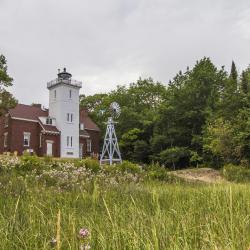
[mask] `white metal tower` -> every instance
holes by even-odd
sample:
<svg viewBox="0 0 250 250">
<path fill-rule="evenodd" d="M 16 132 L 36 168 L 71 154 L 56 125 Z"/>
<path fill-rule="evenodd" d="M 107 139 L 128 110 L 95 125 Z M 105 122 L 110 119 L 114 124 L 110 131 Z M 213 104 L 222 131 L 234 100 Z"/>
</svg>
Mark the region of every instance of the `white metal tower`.
<svg viewBox="0 0 250 250">
<path fill-rule="evenodd" d="M 122 161 L 121 154 L 119 148 L 118 141 L 116 136 L 114 122 L 113 118 L 118 118 L 120 114 L 120 108 L 118 103 L 115 102 L 110 105 L 110 110 L 113 117 L 109 117 L 108 119 L 106 132 L 103 146 L 102 153 L 100 159 L 100 164 L 103 164 L 108 163 L 110 166 L 114 163 L 121 163 Z"/>
</svg>

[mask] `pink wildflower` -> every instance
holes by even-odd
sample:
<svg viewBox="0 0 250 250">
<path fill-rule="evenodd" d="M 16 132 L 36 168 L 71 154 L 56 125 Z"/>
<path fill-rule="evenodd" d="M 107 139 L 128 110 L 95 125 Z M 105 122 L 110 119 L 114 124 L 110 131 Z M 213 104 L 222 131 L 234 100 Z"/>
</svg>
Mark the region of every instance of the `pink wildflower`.
<svg viewBox="0 0 250 250">
<path fill-rule="evenodd" d="M 89 231 L 87 229 L 83 228 L 81 228 L 79 232 L 79 236 L 82 238 L 87 238 L 89 235 Z"/>
</svg>

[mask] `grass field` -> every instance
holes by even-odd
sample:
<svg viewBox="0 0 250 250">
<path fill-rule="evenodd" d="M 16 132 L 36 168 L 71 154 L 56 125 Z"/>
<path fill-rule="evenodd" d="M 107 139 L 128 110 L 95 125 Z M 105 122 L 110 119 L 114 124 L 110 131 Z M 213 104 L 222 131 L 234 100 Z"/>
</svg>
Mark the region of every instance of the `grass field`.
<svg viewBox="0 0 250 250">
<path fill-rule="evenodd" d="M 19 249 L 53 249 L 49 242 L 54 238 L 58 239 L 54 249 L 79 249 L 79 230 L 86 227 L 90 232 L 89 242 L 92 249 L 248 249 L 250 245 L 250 190 L 248 184 L 207 184 L 167 183 L 163 181 L 150 180 L 140 181 L 133 179 L 124 179 L 119 184 L 109 179 L 110 183 L 100 181 L 94 177 L 88 181 L 82 179 L 79 185 L 63 189 L 57 187 L 58 183 L 43 186 L 38 180 L 37 173 L 32 170 L 33 179 L 18 172 L 8 171 L 2 171 L 0 179 L 0 249 L 8 250 Z"/>
</svg>

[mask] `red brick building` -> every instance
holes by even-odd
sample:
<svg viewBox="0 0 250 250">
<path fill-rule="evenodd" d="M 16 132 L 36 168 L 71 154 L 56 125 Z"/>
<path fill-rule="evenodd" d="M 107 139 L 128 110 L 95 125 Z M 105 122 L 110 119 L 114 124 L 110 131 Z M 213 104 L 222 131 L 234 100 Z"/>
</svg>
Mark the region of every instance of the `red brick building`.
<svg viewBox="0 0 250 250">
<path fill-rule="evenodd" d="M 39 156 L 50 155 L 56 157 L 60 157 L 60 132 L 55 125 L 52 125 L 49 119 L 49 109 L 43 109 L 40 104 L 30 105 L 18 104 L 15 108 L 11 109 L 4 115 L 0 117 L 0 153 L 9 152 L 14 153 L 15 151 L 20 155 L 25 151 L 37 154 Z M 79 122 L 80 120 L 79 129 L 79 157 L 84 157 L 99 153 L 99 147 L 100 131 L 96 124 L 91 120 L 86 109 L 80 109 Z M 45 117 L 46 122 L 43 121 Z"/>
</svg>

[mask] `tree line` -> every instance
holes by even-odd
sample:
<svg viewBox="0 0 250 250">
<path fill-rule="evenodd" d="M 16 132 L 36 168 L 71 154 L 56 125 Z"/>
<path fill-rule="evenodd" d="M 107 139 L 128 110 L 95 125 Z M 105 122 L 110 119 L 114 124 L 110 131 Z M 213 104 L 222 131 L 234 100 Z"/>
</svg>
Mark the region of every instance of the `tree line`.
<svg viewBox="0 0 250 250">
<path fill-rule="evenodd" d="M 188 66 L 185 72 L 180 71 L 167 85 L 159 82 L 154 82 L 152 78 L 140 80 L 127 86 L 118 86 L 112 92 L 79 97 L 82 106 L 87 107 L 91 116 L 101 129 L 103 137 L 105 130 L 105 122 L 109 115 L 108 108 L 111 102 L 115 101 L 119 103 L 122 109 L 116 128 L 119 143 L 123 158 L 135 162 L 144 163 L 157 162 L 171 168 L 181 168 L 190 166 L 207 165 L 214 167 L 219 167 L 227 163 L 240 164 L 247 164 L 250 160 L 250 67 L 239 73 L 233 61 L 230 72 L 226 71 L 224 67 L 217 68 L 209 58 L 205 57 L 195 63 L 191 70 Z"/>
<path fill-rule="evenodd" d="M 219 167 L 229 163 L 249 165 L 250 157 L 250 66 L 241 72 L 238 71 L 234 62 L 232 62 L 230 73 L 226 71 L 224 67 L 217 68 L 209 58 L 205 57 L 195 63 L 191 70 L 188 66 L 185 72 L 179 71 L 173 79 L 167 84 L 156 82 L 151 78 L 138 80 L 128 86 L 119 86 L 114 90 L 107 93 L 100 93 L 88 96 L 80 95 L 80 105 L 87 108 L 91 117 L 101 129 L 103 138 L 106 127 L 105 122 L 110 115 L 109 110 L 110 102 L 117 101 L 123 109 L 116 125 L 116 131 L 123 158 L 134 162 L 143 163 L 157 162 L 170 168 L 181 168 L 191 166 L 206 165 L 214 167 Z M 7 89 L 13 82 L 7 71 L 7 62 L 4 56 L 0 54 L 0 115 L 5 113 L 8 109 L 15 106 L 17 101 Z"/>
</svg>

